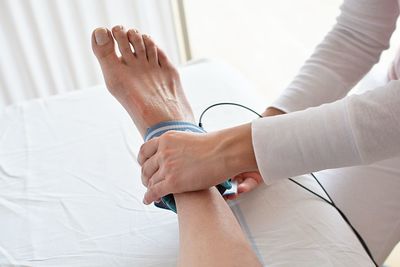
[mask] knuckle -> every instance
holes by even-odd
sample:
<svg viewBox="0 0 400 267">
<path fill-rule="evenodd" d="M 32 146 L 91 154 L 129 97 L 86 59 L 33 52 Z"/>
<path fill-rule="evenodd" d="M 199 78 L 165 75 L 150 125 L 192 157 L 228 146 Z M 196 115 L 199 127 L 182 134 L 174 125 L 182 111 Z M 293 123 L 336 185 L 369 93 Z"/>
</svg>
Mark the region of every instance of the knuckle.
<svg viewBox="0 0 400 267">
<path fill-rule="evenodd" d="M 168 170 L 168 173 L 172 173 L 174 170 L 176 164 L 174 162 L 170 161 L 167 161 L 163 164 L 165 169 Z"/>
<path fill-rule="evenodd" d="M 142 177 L 144 173 L 144 168 L 146 167 L 142 166 L 141 171 Z"/>
<path fill-rule="evenodd" d="M 161 164 L 157 172 L 158 176 L 159 177 L 160 177 L 164 180 L 166 180 L 167 171 L 166 171 L 164 166 L 162 165 Z"/>
<path fill-rule="evenodd" d="M 161 137 L 166 140 L 173 139 L 177 132 L 178 131 L 171 130 L 167 132 L 162 135 Z"/>
<path fill-rule="evenodd" d="M 146 178 L 150 178 L 151 173 L 150 172 L 149 168 L 142 168 L 142 176 Z"/>
<path fill-rule="evenodd" d="M 165 162 L 167 159 L 169 155 L 169 152 L 166 150 L 162 150 L 158 152 L 160 158 Z"/>
<path fill-rule="evenodd" d="M 144 154 L 145 146 L 145 144 L 142 144 L 140 147 L 138 155 L 141 156 Z"/>
<path fill-rule="evenodd" d="M 146 177 L 145 172 L 146 174 L 146 169 L 144 165 L 141 169 L 141 175 L 144 177 Z"/>
<path fill-rule="evenodd" d="M 145 179 L 142 175 L 141 177 L 142 185 L 146 187 L 148 187 L 148 184 L 147 179 Z"/>
</svg>

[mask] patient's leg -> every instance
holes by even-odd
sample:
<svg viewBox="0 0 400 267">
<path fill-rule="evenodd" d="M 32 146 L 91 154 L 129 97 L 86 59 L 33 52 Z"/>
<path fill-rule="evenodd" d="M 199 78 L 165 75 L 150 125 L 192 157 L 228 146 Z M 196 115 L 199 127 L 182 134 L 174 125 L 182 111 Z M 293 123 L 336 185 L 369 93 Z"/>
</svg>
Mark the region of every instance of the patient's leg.
<svg viewBox="0 0 400 267">
<path fill-rule="evenodd" d="M 238 223 L 230 209 L 215 187 L 208 190 L 181 194 L 176 194 L 175 197 L 178 213 L 180 236 L 180 247 L 179 266 L 261 266 L 256 256 L 249 245 Z"/>
<path fill-rule="evenodd" d="M 93 49 L 100 63 L 108 89 L 113 94 L 129 113 L 142 135 L 144 135 L 147 128 L 162 121 L 179 120 L 194 122 L 194 118 L 190 107 L 183 92 L 177 72 L 160 49 L 149 39 L 132 30 L 127 33 L 122 28 L 114 28 L 113 33 L 123 57 L 117 58 L 114 49 L 114 41 L 110 32 L 105 29 L 98 29 L 94 34 L 92 40 Z M 203 191 L 186 193 L 175 195 L 180 231 L 180 251 L 179 266 L 261 266 L 227 204 L 215 188 Z M 134 47 L 135 53 L 130 49 L 130 44 Z"/>
</svg>

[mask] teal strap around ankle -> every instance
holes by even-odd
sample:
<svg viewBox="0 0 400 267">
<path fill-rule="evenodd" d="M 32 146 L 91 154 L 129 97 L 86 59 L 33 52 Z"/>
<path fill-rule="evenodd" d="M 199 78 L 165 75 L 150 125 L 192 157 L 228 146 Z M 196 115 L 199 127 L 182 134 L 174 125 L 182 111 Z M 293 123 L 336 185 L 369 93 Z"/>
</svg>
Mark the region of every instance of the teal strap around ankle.
<svg viewBox="0 0 400 267">
<path fill-rule="evenodd" d="M 198 126 L 192 123 L 179 121 L 168 121 L 166 122 L 162 122 L 153 126 L 148 129 L 146 134 L 144 138 L 145 142 L 149 141 L 153 138 L 160 136 L 166 132 L 171 130 L 189 132 L 202 133 L 206 133 L 206 131 Z M 177 212 L 174 198 L 172 194 L 163 197 L 162 198 L 160 203 L 155 203 L 156 206 L 160 208 L 169 209 L 175 212 Z M 223 194 L 226 190 L 231 189 L 232 186 L 230 180 L 228 180 L 216 186 L 220 193 Z"/>
</svg>

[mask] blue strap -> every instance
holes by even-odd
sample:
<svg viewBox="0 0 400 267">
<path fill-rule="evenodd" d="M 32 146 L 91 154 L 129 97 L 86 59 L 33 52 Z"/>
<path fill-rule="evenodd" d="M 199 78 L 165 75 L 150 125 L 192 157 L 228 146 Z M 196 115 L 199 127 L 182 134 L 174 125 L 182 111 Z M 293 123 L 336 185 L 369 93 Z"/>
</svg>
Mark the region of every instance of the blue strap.
<svg viewBox="0 0 400 267">
<path fill-rule="evenodd" d="M 148 128 L 147 132 L 144 138 L 145 142 L 149 141 L 153 138 L 160 136 L 166 132 L 171 130 L 189 132 L 202 133 L 206 133 L 206 131 L 198 126 L 192 123 L 179 121 L 168 121 L 159 123 L 152 127 Z M 172 194 L 163 197 L 162 198 L 160 203 L 155 203 L 155 207 L 156 206 L 160 208 L 169 209 L 175 212 L 177 212 L 174 198 Z M 217 184 L 217 188 L 222 195 L 226 190 L 231 189 L 232 186 L 229 179 L 223 183 L 218 185 Z"/>
</svg>

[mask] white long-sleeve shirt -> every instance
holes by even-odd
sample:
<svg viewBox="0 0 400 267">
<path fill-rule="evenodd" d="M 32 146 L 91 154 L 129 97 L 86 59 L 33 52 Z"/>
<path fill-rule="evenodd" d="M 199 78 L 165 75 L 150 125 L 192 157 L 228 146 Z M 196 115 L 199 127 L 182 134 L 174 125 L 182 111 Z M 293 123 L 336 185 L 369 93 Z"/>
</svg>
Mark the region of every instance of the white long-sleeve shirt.
<svg viewBox="0 0 400 267">
<path fill-rule="evenodd" d="M 389 41 L 394 29 L 399 13 L 399 0 L 345 0 L 335 26 L 301 69 L 299 74 L 275 102 L 273 106 L 289 114 L 264 118 L 253 121 L 252 126 L 253 145 L 259 169 L 266 183 L 279 178 L 285 178 L 325 169 L 367 164 L 400 155 L 400 81 L 393 81 L 384 86 L 360 95 L 345 96 L 352 87 L 378 62 L 381 52 L 389 47 Z"/>
</svg>

